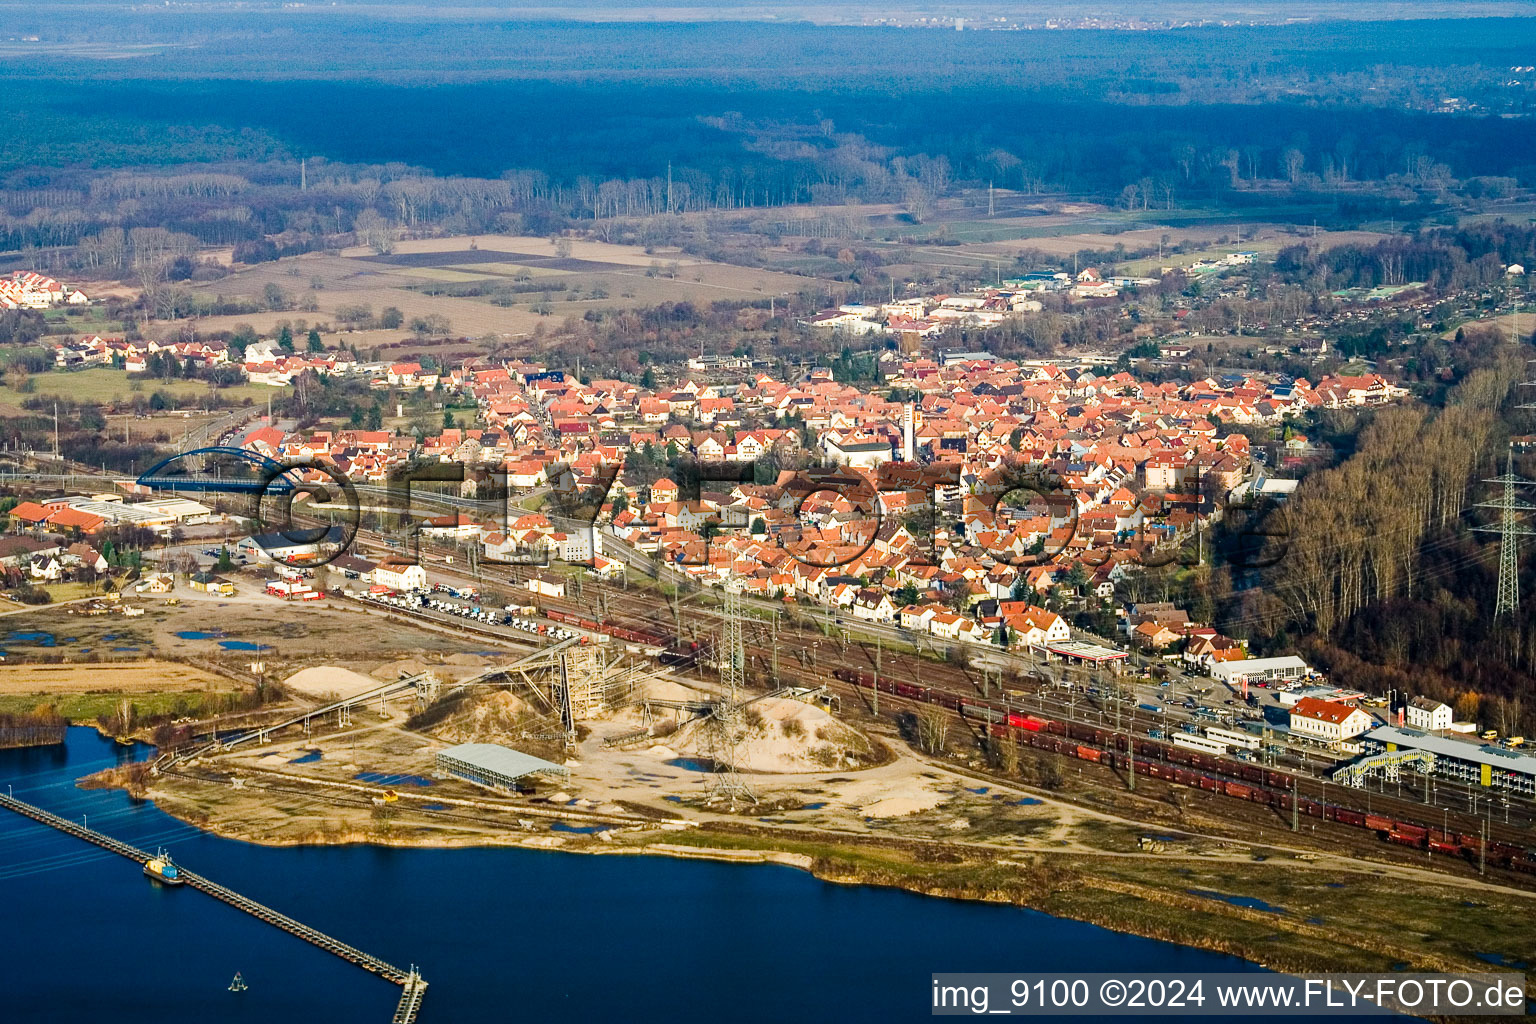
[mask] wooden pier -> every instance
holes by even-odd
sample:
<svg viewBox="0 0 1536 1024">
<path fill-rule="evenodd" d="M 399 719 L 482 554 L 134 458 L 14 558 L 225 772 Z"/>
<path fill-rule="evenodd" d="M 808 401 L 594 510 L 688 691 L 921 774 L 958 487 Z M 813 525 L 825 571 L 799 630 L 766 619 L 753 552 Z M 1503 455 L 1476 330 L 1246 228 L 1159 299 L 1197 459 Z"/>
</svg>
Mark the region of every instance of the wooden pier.
<svg viewBox="0 0 1536 1024">
<path fill-rule="evenodd" d="M 414 966 L 406 971 L 364 952 L 178 865 L 178 874 L 186 884 L 362 968 L 403 987 L 403 991 L 392 1024 L 413 1024 L 420 1009 L 427 984 Z M 142 864 L 151 859 L 150 854 L 92 829 L 7 795 L 0 795 L 0 806 Z"/>
</svg>

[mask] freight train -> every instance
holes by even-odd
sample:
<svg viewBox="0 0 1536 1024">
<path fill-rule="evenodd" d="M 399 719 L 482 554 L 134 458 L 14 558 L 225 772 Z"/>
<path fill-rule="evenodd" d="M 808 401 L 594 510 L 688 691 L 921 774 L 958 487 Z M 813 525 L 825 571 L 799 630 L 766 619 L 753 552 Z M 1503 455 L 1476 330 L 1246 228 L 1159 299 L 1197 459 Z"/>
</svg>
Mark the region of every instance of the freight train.
<svg viewBox="0 0 1536 1024">
<path fill-rule="evenodd" d="M 1297 816 L 1317 818 L 1368 830 L 1384 841 L 1453 856 L 1536 875 L 1536 852 L 1517 845 L 1489 839 L 1484 852 L 1484 838 L 1325 803 L 1296 795 L 1297 778 L 1289 772 L 1195 750 L 1077 722 L 1065 722 L 998 707 L 931 687 L 880 679 L 877 691 L 911 700 L 943 706 L 980 725 L 991 735 L 1008 735 L 1030 747 L 1126 771 L 1134 764 L 1134 773 L 1262 805 L 1289 815 L 1295 802 Z M 832 675 L 841 681 L 869 690 L 877 685 L 874 674 L 839 667 Z M 1129 748 L 1134 742 L 1134 760 Z"/>
<path fill-rule="evenodd" d="M 550 608 L 543 611 L 544 615 L 554 621 L 573 625 L 628 641 L 663 648 L 670 647 L 676 639 L 672 635 L 634 628 L 609 620 L 599 621 L 570 612 Z"/>
<path fill-rule="evenodd" d="M 609 619 L 600 621 L 575 613 L 552 608 L 545 608 L 542 614 L 554 621 L 571 625 L 661 650 L 659 658 L 662 663 L 674 667 L 690 667 L 696 662 L 700 648 L 699 642 L 680 643 L 674 635 L 641 628 Z"/>
</svg>

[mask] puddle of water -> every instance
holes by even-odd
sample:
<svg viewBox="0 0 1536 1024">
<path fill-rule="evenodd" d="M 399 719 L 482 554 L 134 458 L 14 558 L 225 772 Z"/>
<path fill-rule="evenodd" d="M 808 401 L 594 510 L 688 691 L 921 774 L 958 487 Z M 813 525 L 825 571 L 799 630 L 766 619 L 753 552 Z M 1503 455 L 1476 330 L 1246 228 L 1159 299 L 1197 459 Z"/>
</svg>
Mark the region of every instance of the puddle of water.
<svg viewBox="0 0 1536 1024">
<path fill-rule="evenodd" d="M 434 781 L 421 776 L 405 774 L 391 774 L 372 772 L 360 772 L 352 777 L 357 780 L 386 786 L 409 785 L 422 787 L 434 785 Z"/>
<path fill-rule="evenodd" d="M 678 757 L 664 761 L 669 766 L 680 768 L 690 771 L 708 773 L 713 771 L 713 766 L 708 760 L 682 757 Z"/>
<path fill-rule="evenodd" d="M 1507 958 L 1504 954 L 1496 953 L 1473 952 L 1477 958 L 1491 964 L 1521 970 L 1525 970 L 1529 965 L 1524 961 Z"/>
<path fill-rule="evenodd" d="M 221 640 L 218 645 L 227 650 L 250 651 L 265 651 L 272 649 L 268 646 L 262 645 L 251 642 L 238 640 Z"/>
<path fill-rule="evenodd" d="M 575 826 L 562 822 L 556 822 L 550 825 L 550 831 L 580 834 L 593 834 L 607 830 L 611 827 L 604 825 L 582 826 Z"/>
<path fill-rule="evenodd" d="M 5 643 L 27 646 L 54 647 L 57 642 L 53 633 L 45 631 L 34 631 L 12 630 L 4 638 Z"/>
<path fill-rule="evenodd" d="M 1287 912 L 1284 908 L 1271 905 L 1264 901 L 1253 897 L 1237 896 L 1208 890 L 1188 889 L 1188 893 L 1224 902 L 1230 905 L 1265 911 L 1278 914 L 1283 914 Z"/>
<path fill-rule="evenodd" d="M 990 788 L 991 787 L 985 786 L 974 788 L 967 788 L 967 791 L 977 795 L 983 795 L 989 792 Z"/>
<path fill-rule="evenodd" d="M 176 632 L 175 635 L 181 639 L 196 640 L 218 639 L 227 635 L 221 631 L 184 630 Z"/>
<path fill-rule="evenodd" d="M 805 804 L 800 808 L 803 810 L 819 810 L 827 806 L 827 802 L 818 802 Z"/>
<path fill-rule="evenodd" d="M 1038 798 L 1030 797 L 1024 797 L 1010 803 L 1016 806 L 1040 805 L 1044 802 Z"/>
<path fill-rule="evenodd" d="M 298 757 L 292 759 L 287 763 L 294 764 L 301 764 L 317 762 L 322 759 L 322 751 L 316 749 L 307 752 Z"/>
</svg>

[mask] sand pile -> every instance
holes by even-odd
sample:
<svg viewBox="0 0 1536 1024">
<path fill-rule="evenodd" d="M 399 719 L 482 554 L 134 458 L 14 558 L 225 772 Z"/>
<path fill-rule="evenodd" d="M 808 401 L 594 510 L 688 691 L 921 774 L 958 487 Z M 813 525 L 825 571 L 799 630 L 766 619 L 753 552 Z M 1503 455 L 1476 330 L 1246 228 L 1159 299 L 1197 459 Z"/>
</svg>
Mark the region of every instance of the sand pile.
<svg viewBox="0 0 1536 1024">
<path fill-rule="evenodd" d="M 347 697 L 376 688 L 380 679 L 337 666 L 317 666 L 301 670 L 286 678 L 283 685 L 292 692 L 315 698 L 330 697 Z"/>
<path fill-rule="evenodd" d="M 788 698 L 763 698 L 743 707 L 735 727 L 739 770 L 757 772 L 798 772 L 852 768 L 870 761 L 873 753 L 865 735 L 838 721 L 821 708 Z M 716 747 L 719 726 L 709 719 L 690 721 L 667 738 L 667 745 L 682 756 L 709 758 Z"/>
<path fill-rule="evenodd" d="M 657 700 L 689 701 L 710 699 L 713 695 L 704 690 L 692 687 L 674 679 L 662 678 L 653 678 L 641 684 L 644 696 Z"/>
<path fill-rule="evenodd" d="M 464 705 L 431 730 L 434 736 L 451 743 L 480 742 L 515 744 L 522 740 L 524 730 L 533 727 L 529 705 L 508 691 L 498 690 L 466 700 Z"/>
<path fill-rule="evenodd" d="M 862 814 L 869 818 L 889 818 L 905 816 L 930 809 L 942 802 L 943 798 L 938 792 L 923 791 L 915 795 L 892 796 L 875 801 L 860 808 Z"/>
<path fill-rule="evenodd" d="M 411 676 L 430 672 L 444 682 L 452 682 L 478 674 L 486 667 L 500 660 L 472 654 L 456 654 L 440 659 L 426 659 L 418 657 L 407 657 L 381 664 L 371 670 L 369 674 L 379 681 L 392 681 L 403 676 Z"/>
<path fill-rule="evenodd" d="M 393 681 L 403 675 L 417 675 L 427 670 L 430 666 L 425 662 L 417 658 L 403 658 L 395 661 L 384 663 L 371 670 L 370 674 L 377 680 L 384 681 Z"/>
</svg>

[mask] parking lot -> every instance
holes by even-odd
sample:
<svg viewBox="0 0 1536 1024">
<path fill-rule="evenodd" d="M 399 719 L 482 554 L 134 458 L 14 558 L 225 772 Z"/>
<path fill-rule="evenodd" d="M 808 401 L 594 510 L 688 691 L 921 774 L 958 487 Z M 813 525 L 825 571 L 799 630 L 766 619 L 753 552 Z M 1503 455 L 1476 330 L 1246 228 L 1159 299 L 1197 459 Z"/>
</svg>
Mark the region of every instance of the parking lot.
<svg viewBox="0 0 1536 1024">
<path fill-rule="evenodd" d="M 345 591 L 348 595 L 371 603 L 424 614 L 433 617 L 458 618 L 499 630 L 503 629 L 557 641 L 581 638 L 585 641 L 585 634 L 539 619 L 531 606 L 508 605 L 498 608 L 481 604 L 479 591 L 473 587 L 454 587 L 443 584 L 436 584 L 426 589 L 403 591 Z"/>
</svg>

